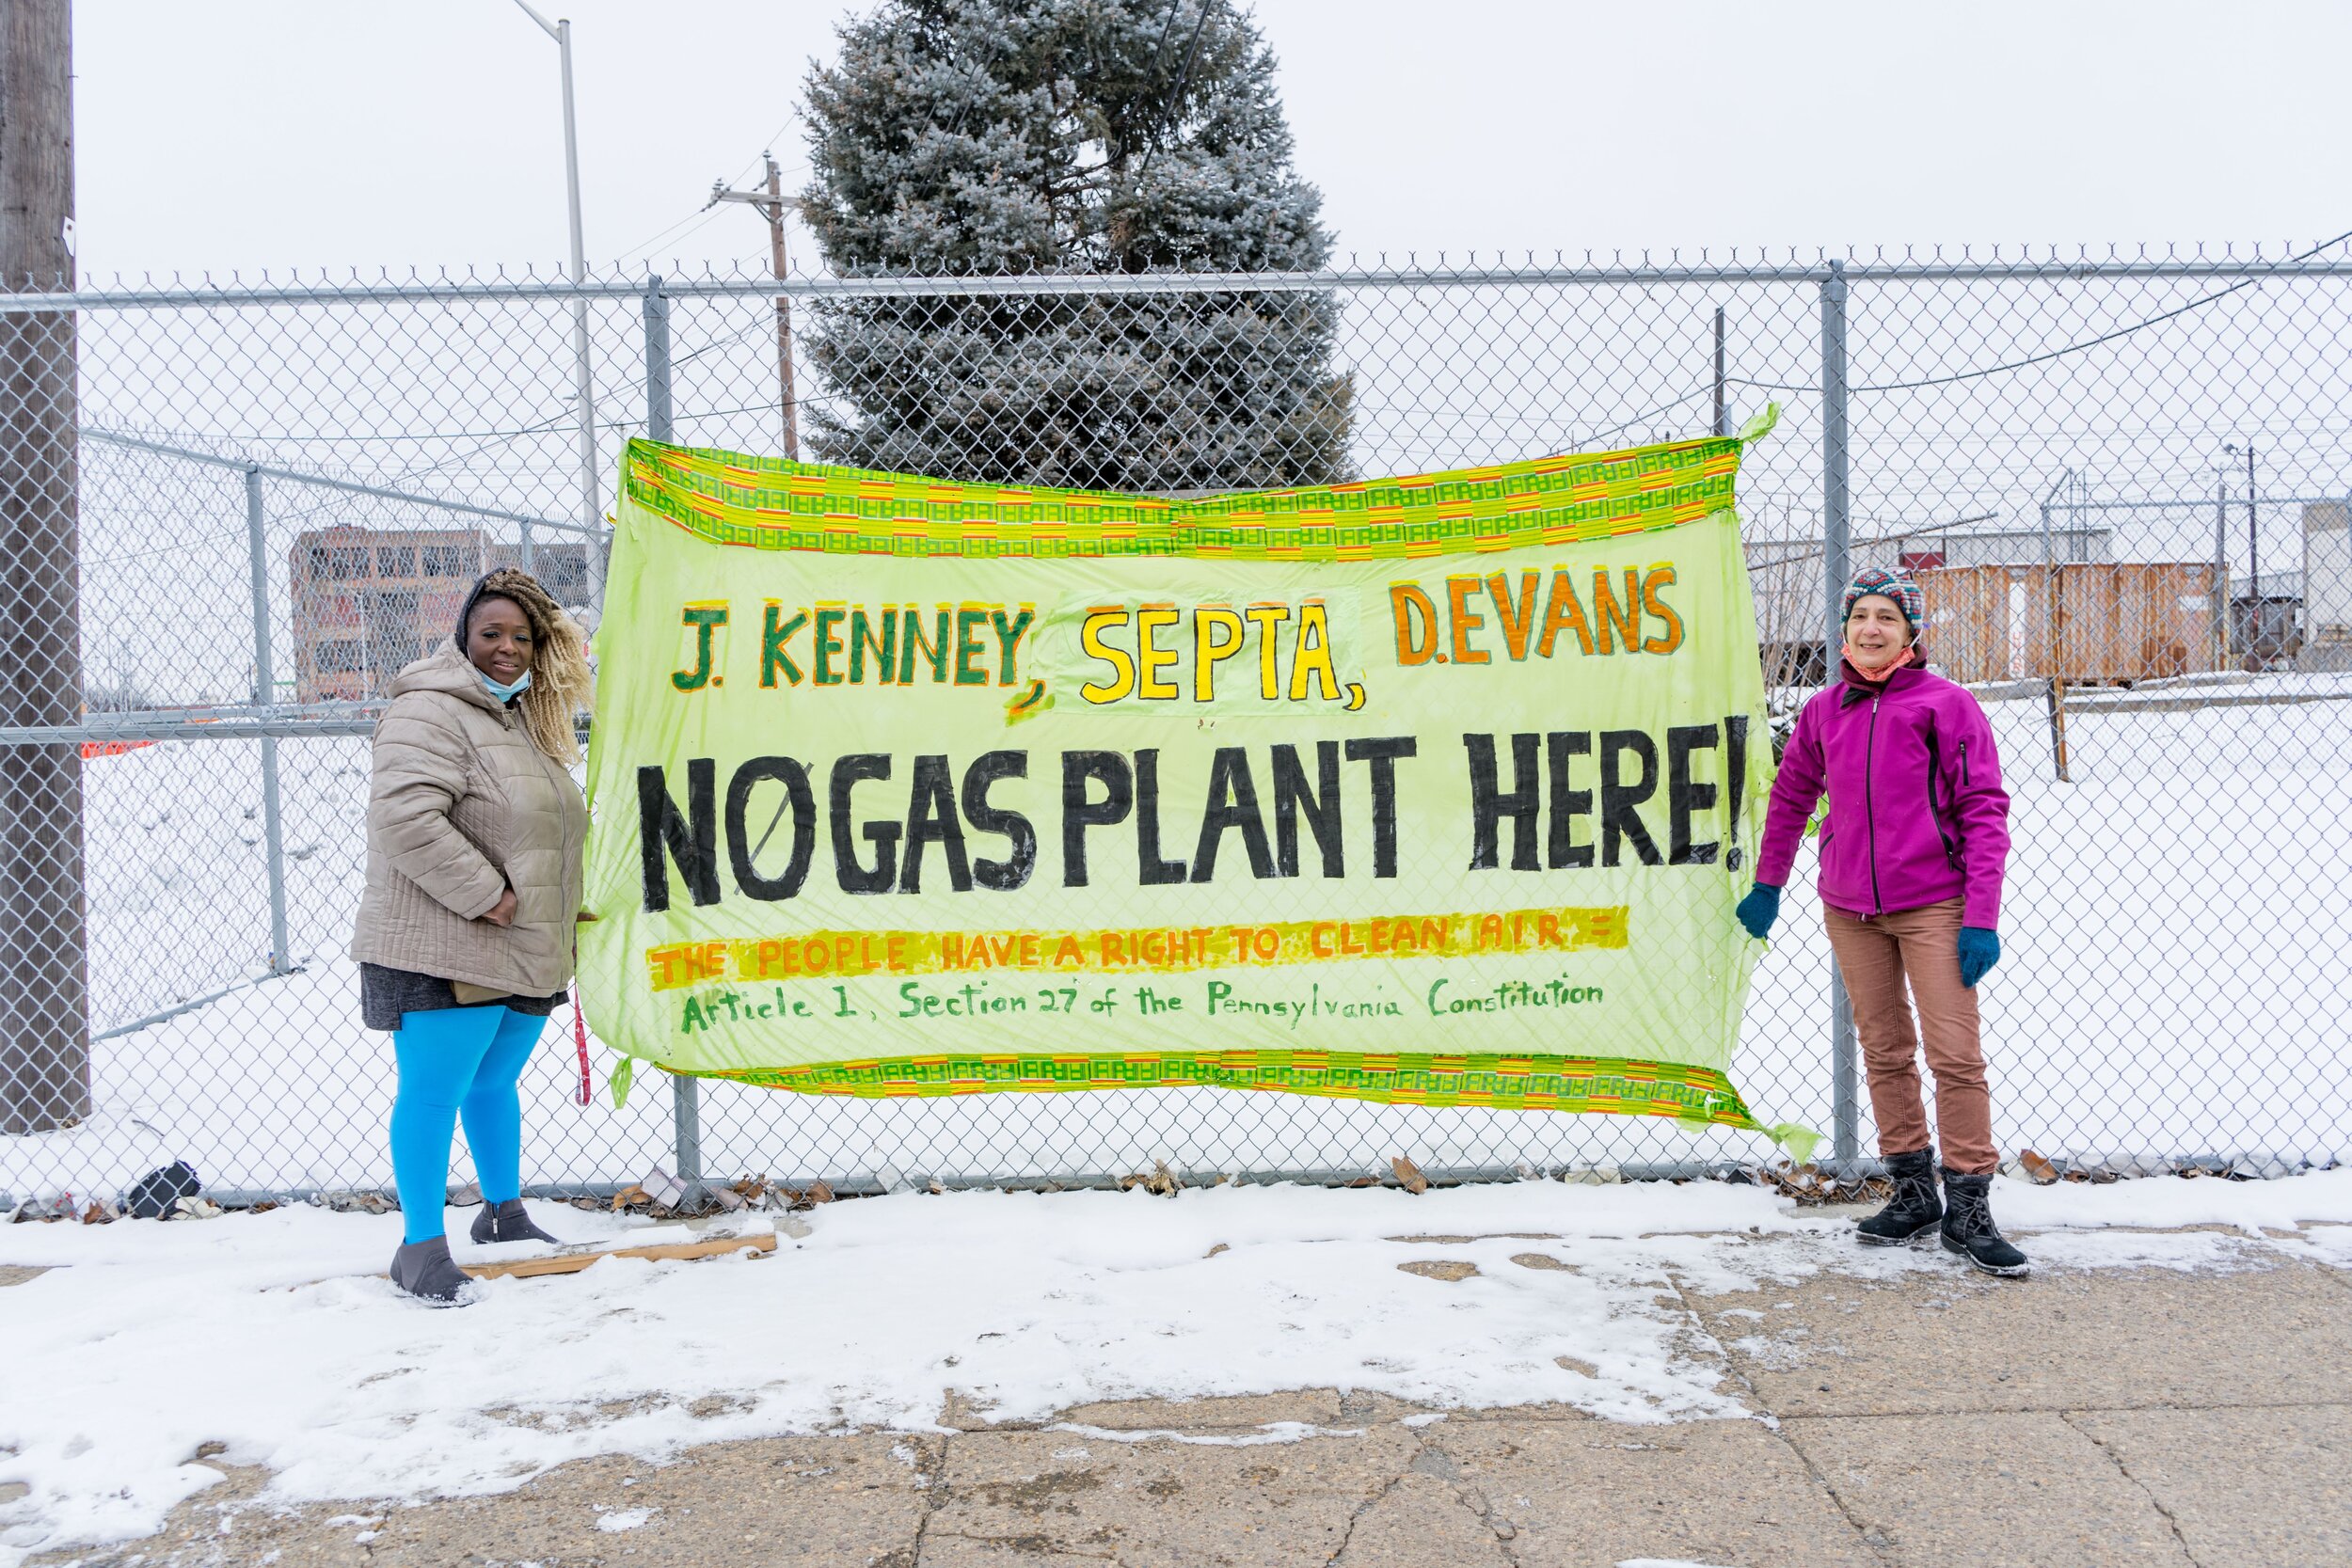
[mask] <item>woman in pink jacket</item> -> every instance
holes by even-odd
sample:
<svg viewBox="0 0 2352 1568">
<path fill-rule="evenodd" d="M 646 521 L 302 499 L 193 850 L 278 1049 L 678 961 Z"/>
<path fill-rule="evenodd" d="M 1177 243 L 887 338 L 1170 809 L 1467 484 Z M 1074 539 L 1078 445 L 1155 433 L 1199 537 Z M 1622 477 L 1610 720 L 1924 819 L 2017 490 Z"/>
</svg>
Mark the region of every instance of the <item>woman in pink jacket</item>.
<svg viewBox="0 0 2352 1568">
<path fill-rule="evenodd" d="M 1988 720 L 1970 692 L 1927 670 L 1920 643 L 1924 596 L 1914 579 L 1875 568 L 1859 574 L 1845 591 L 1841 679 L 1803 708 L 1773 786 L 1753 888 L 1737 909 L 1741 925 L 1759 941 L 1769 933 L 1806 822 L 1826 789 L 1830 810 L 1820 834 L 1820 887 L 1827 933 L 1851 1002 L 1893 1202 L 1858 1227 L 1864 1244 L 1891 1245 L 1919 1242 L 1940 1227 L 1943 1246 L 1989 1275 L 2023 1275 L 2028 1262 L 1994 1227 L 1988 1200 L 1996 1162 L 1975 987 L 1999 959 L 1997 928 L 2010 807 Z M 1942 1159 L 1942 1198 L 1917 1068 L 1922 1040 L 1934 1079 Z"/>
</svg>

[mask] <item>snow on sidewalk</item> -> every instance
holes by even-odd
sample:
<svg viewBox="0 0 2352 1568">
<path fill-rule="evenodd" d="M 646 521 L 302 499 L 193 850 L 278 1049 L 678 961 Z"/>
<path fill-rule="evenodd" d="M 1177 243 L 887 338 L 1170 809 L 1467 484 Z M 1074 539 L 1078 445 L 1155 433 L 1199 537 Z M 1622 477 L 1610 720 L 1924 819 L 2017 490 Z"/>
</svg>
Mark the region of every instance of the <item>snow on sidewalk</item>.
<svg viewBox="0 0 2352 1568">
<path fill-rule="evenodd" d="M 157 1529 L 172 1505 L 219 1479 L 192 1457 L 211 1442 L 228 1464 L 267 1466 L 283 1499 L 492 1493 L 569 1460 L 616 1451 L 656 1461 L 695 1443 L 852 1427 L 933 1428 L 950 1393 L 1001 1419 L 1033 1419 L 1097 1400 L 1253 1394 L 1337 1386 L 1451 1408 L 1559 1402 L 1628 1422 L 1744 1416 L 1675 1291 L 1676 1279 L 1711 1292 L 1835 1271 L 1883 1275 L 1958 1266 L 1939 1254 L 1858 1252 L 1845 1218 L 1806 1212 L 1761 1189 L 1708 1183 L 1599 1186 L 1534 1181 L 1425 1193 L 1294 1187 L 1197 1188 L 1168 1198 L 1134 1193 L 910 1195 L 826 1205 L 771 1256 L 686 1263 L 609 1259 L 575 1276 L 491 1281 L 472 1308 L 429 1311 L 373 1277 L 399 1241 L 399 1220 L 298 1208 L 198 1222 L 0 1227 L 0 1263 L 54 1268 L 0 1294 L 0 1480 L 30 1490 L 0 1510 L 0 1566 L 44 1546 L 130 1539 Z M 2171 1180 L 2042 1189 L 2000 1182 L 1995 1208 L 2046 1265 L 2218 1266 L 2252 1248 L 2352 1261 L 2347 1231 L 2261 1238 L 2308 1221 L 2352 1222 L 2352 1170 L 2262 1183 Z M 644 1230 L 645 1224 L 538 1204 L 535 1217 L 561 1235 L 585 1240 Z M 2256 1241 L 2210 1232 L 2149 1236 L 2146 1227 L 2233 1226 Z"/>
</svg>

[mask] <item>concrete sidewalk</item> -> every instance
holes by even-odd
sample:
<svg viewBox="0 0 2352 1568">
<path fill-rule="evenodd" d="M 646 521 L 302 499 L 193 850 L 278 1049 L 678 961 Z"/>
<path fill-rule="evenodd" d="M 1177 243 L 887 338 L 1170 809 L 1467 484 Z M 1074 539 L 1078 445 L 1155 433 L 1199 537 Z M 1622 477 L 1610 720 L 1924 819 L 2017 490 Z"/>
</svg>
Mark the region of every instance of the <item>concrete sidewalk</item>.
<svg viewBox="0 0 2352 1568">
<path fill-rule="evenodd" d="M 1338 1565 L 1342 1568 L 1604 1568 L 1645 1558 L 1742 1568 L 1817 1565 L 2283 1568 L 2352 1562 L 2352 1271 L 2250 1246 L 2224 1269 L 2047 1269 L 2023 1283 L 1927 1266 L 1888 1280 L 1836 1275 L 1747 1294 L 1708 1294 L 1680 1278 L 1660 1287 L 1688 1312 L 1688 1354 L 1719 1365 L 1727 1389 L 1765 1418 L 1625 1426 L 1561 1407 L 1441 1413 L 1327 1390 L 1179 1404 L 1143 1402 L 1073 1409 L 1053 1428 L 1005 1429 L 951 1407 L 940 1433 L 803 1437 L 709 1446 L 663 1467 L 612 1457 L 567 1465 L 509 1494 L 386 1510 L 362 1503 L 285 1510 L 251 1500 L 265 1476 L 244 1470 L 183 1507 L 163 1535 L 118 1548 L 33 1560 L 94 1565 L 632 1565 L 784 1564 L 850 1568 L 1009 1568 L 1013 1564 Z"/>
</svg>

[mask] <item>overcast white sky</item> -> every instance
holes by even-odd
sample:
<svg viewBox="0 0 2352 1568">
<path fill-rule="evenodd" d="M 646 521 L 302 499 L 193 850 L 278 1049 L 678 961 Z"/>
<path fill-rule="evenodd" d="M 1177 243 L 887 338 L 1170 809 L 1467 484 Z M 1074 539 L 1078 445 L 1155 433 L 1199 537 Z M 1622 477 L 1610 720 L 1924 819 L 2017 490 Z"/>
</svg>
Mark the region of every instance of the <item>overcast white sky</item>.
<svg viewBox="0 0 2352 1568">
<path fill-rule="evenodd" d="M 1256 13 L 1277 50 L 1302 170 L 1320 185 L 1343 250 L 1405 252 L 2051 242 L 2310 242 L 2352 227 L 2344 180 L 2352 6 L 2336 3 L 2043 0 L 1899 6 L 1787 0 L 1772 5 L 1395 0 L 1257 0 Z M 84 273 L 562 263 L 566 249 L 555 46 L 508 0 L 84 0 L 76 8 L 79 227 Z M 569 0 L 575 25 L 587 245 L 591 260 L 766 261 L 763 227 L 741 206 L 696 215 L 713 177 L 741 175 L 771 143 L 789 171 L 804 167 L 795 108 L 810 57 L 831 55 L 835 22 L 862 0 Z"/>
</svg>

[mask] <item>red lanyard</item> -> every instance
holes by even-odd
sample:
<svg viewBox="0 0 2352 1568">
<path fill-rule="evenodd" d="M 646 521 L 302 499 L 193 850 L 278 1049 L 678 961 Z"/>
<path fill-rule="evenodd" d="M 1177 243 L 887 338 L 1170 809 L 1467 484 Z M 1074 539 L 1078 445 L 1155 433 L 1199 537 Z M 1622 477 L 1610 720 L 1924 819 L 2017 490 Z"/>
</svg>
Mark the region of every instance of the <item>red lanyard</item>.
<svg viewBox="0 0 2352 1568">
<path fill-rule="evenodd" d="M 588 1046 L 588 1033 L 576 984 L 572 990 L 574 1026 L 580 1078 L 576 1102 L 583 1108 L 592 1102 L 592 1083 Z"/>
</svg>

